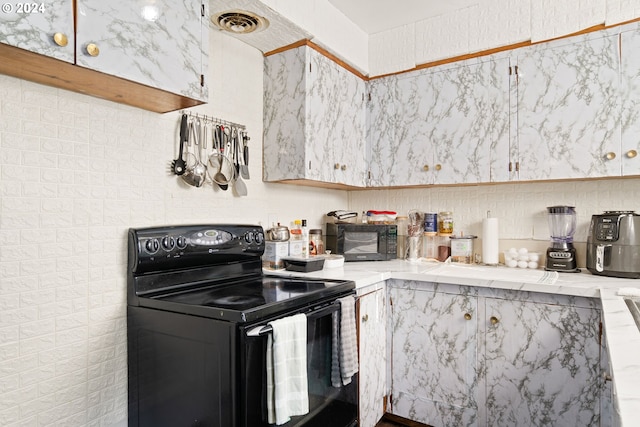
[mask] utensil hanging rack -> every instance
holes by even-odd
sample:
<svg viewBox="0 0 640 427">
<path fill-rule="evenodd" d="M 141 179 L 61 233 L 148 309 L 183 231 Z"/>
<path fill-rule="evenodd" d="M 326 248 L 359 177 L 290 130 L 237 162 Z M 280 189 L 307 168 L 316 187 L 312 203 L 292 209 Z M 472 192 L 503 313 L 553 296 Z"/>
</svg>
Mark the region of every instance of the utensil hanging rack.
<svg viewBox="0 0 640 427">
<path fill-rule="evenodd" d="M 182 110 L 179 114 L 186 114 L 190 120 L 194 118 L 202 120 L 206 124 L 220 125 L 225 126 L 234 127 L 242 131 L 246 131 L 246 127 L 245 125 L 229 121 L 215 117 L 210 116 L 198 113 L 190 112 Z"/>
<path fill-rule="evenodd" d="M 243 179 L 249 179 L 248 158 L 249 152 L 247 142 L 251 139 L 247 133 L 245 125 L 214 117 L 203 114 L 181 110 L 180 152 L 178 158 L 172 161 L 170 165 L 170 174 L 181 177 L 189 186 L 200 187 L 207 182 L 212 184 L 214 189 L 220 189 L 224 191 L 231 187 L 235 196 L 247 196 L 247 189 Z M 202 149 L 207 160 L 203 163 L 201 159 Z M 207 127 L 211 127 L 210 139 L 207 133 Z M 211 149 L 206 146 L 207 141 L 211 142 Z M 193 140 L 193 149 L 191 142 L 192 135 L 197 135 Z M 204 177 L 202 177 L 202 168 L 204 168 Z M 194 178 L 203 178 L 197 182 Z M 192 158 L 191 163 L 185 161 Z"/>
</svg>

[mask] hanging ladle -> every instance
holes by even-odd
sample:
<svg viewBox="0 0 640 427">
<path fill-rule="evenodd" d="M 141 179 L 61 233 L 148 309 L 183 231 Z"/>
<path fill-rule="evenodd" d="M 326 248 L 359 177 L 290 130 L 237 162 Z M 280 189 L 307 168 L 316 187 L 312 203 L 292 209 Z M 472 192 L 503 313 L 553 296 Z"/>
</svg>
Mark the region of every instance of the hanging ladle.
<svg viewBox="0 0 640 427">
<path fill-rule="evenodd" d="M 242 179 L 240 175 L 240 166 L 239 162 L 240 154 L 240 148 L 238 138 L 238 132 L 236 128 L 233 128 L 232 134 L 233 148 L 233 156 L 234 160 L 235 172 L 234 190 L 237 196 L 247 196 L 247 189 L 246 185 Z"/>
<path fill-rule="evenodd" d="M 227 155 L 228 150 L 225 150 L 225 128 L 221 125 L 214 130 L 214 150 L 209 158 L 210 170 L 209 174 L 212 180 L 223 190 L 227 190 L 229 182 L 230 182 L 233 176 L 233 165 Z M 227 171 L 229 177 L 227 179 Z"/>
</svg>

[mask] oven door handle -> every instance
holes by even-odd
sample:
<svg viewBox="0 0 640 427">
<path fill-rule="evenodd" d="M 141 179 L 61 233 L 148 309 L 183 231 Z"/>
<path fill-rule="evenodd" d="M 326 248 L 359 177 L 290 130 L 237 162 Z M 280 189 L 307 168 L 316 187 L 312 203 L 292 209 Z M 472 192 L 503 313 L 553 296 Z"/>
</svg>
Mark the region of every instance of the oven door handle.
<svg viewBox="0 0 640 427">
<path fill-rule="evenodd" d="M 306 313 L 307 318 L 316 319 L 325 316 L 334 312 L 340 310 L 340 303 L 336 301 L 336 302 L 330 304 L 314 310 L 310 312 Z M 254 327 L 246 331 L 246 335 L 249 337 L 256 337 L 265 335 L 273 330 L 271 324 L 267 324 Z"/>
</svg>

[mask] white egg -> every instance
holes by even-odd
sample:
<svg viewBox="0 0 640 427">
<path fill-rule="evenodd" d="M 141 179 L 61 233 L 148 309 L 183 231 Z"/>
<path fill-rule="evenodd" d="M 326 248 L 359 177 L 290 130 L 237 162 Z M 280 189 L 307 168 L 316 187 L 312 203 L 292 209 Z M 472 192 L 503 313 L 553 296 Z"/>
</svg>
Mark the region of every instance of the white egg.
<svg viewBox="0 0 640 427">
<path fill-rule="evenodd" d="M 529 261 L 529 256 L 525 254 L 526 255 L 520 255 L 517 257 L 518 261 Z"/>
<path fill-rule="evenodd" d="M 532 261 L 528 262 L 528 263 L 527 267 L 531 269 L 537 269 L 538 267 L 538 263 L 533 261 Z"/>
<path fill-rule="evenodd" d="M 518 263 L 516 260 L 512 259 L 511 259 L 506 262 L 507 267 L 509 267 L 513 268 L 517 267 Z"/>
<path fill-rule="evenodd" d="M 517 256 L 518 254 L 518 252 L 516 248 L 510 248 L 508 252 L 509 252 L 509 253 L 512 258 Z"/>
<path fill-rule="evenodd" d="M 539 254 L 537 253 L 530 253 L 529 256 L 529 261 L 532 262 L 538 262 L 539 260 Z"/>
<path fill-rule="evenodd" d="M 526 255 L 528 254 L 528 250 L 525 248 L 521 248 L 518 250 L 518 254 L 522 256 L 522 255 Z"/>
<path fill-rule="evenodd" d="M 518 267 L 521 268 L 527 268 L 528 263 L 525 261 L 518 261 L 517 264 Z"/>
</svg>

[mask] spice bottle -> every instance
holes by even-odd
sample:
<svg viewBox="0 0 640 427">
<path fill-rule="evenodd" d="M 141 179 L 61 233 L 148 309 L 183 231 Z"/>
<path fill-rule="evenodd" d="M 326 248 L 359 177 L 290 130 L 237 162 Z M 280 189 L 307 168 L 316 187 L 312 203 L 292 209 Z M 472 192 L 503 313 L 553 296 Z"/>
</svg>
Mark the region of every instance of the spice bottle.
<svg viewBox="0 0 640 427">
<path fill-rule="evenodd" d="M 303 243 L 302 248 L 302 257 L 307 258 L 309 257 L 309 246 L 310 248 L 309 239 L 309 230 L 307 226 L 307 220 L 303 218 L 301 227 L 302 233 L 302 239 Z"/>
<path fill-rule="evenodd" d="M 321 255 L 325 253 L 322 237 L 322 229 L 311 229 L 309 232 L 310 239 L 309 246 L 309 254 L 312 256 L 317 255 Z"/>
</svg>

